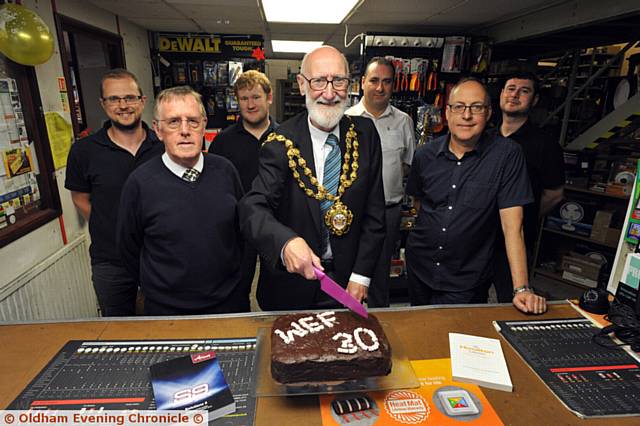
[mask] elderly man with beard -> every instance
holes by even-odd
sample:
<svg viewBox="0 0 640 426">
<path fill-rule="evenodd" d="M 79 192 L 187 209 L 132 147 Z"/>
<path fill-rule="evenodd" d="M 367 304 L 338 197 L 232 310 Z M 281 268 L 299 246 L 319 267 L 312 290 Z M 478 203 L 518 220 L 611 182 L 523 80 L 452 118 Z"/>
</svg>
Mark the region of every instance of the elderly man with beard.
<svg viewBox="0 0 640 426">
<path fill-rule="evenodd" d="M 134 74 L 124 69 L 113 69 L 102 76 L 100 104 L 109 119 L 99 131 L 74 143 L 71 148 L 67 162 L 65 186 L 71 193 L 72 201 L 83 217 L 88 220 L 91 239 L 90 252 L 93 284 L 103 316 L 130 316 L 135 314 L 135 309 L 138 281 L 129 274 L 122 263 L 116 247 L 115 235 L 118 206 L 123 185 L 132 171 L 150 159 L 163 153 L 164 147 L 153 132 L 141 119 L 146 100 Z"/>
<path fill-rule="evenodd" d="M 385 203 L 383 190 L 380 139 L 372 121 L 366 118 L 345 116 L 347 93 L 350 82 L 347 60 L 336 48 L 323 46 L 305 55 L 297 78 L 301 93 L 305 98 L 307 111 L 283 123 L 261 148 L 258 173 L 251 190 L 240 203 L 240 223 L 244 235 L 258 250 L 261 257 L 261 273 L 257 291 L 258 302 L 264 310 L 287 310 L 340 307 L 338 303 L 321 292 L 313 267 L 323 270 L 344 286 L 356 300 L 363 302 L 384 240 Z"/>
</svg>

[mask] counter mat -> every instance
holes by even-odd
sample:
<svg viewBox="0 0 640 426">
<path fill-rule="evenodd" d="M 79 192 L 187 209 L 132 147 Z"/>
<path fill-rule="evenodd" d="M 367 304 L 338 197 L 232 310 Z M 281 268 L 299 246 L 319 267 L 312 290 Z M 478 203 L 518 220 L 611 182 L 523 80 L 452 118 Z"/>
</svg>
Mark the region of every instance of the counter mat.
<svg viewBox="0 0 640 426">
<path fill-rule="evenodd" d="M 545 384 L 566 407 L 580 418 L 640 415 L 640 366 L 636 360 L 619 347 L 606 348 L 593 342 L 592 337 L 600 330 L 587 319 L 556 319 L 550 320 L 515 321 L 494 321 L 496 328 Z"/>
<path fill-rule="evenodd" d="M 250 394 L 254 386 L 254 362 L 256 346 L 256 338 L 236 338 L 232 339 L 217 339 L 114 341 L 69 341 L 11 404 L 8 409 L 48 409 L 71 410 L 88 409 L 124 410 L 156 410 L 148 366 L 189 354 L 210 350 L 215 351 L 221 367 L 236 402 L 236 412 L 215 421 L 215 425 L 254 425 L 256 400 Z"/>
</svg>

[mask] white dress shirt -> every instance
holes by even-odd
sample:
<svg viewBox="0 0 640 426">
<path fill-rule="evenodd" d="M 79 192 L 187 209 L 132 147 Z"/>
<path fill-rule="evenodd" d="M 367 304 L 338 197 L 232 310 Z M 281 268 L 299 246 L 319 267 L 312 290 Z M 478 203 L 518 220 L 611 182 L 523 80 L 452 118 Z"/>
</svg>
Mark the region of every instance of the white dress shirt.
<svg viewBox="0 0 640 426">
<path fill-rule="evenodd" d="M 391 105 L 387 106 L 386 110 L 377 118 L 367 111 L 362 100 L 346 111 L 347 115 L 366 117 L 372 119 L 379 134 L 381 143 L 383 167 L 382 168 L 384 193 L 387 206 L 400 203 L 404 195 L 403 180 L 403 164 L 411 165 L 415 150 L 415 141 L 414 124 L 412 120 L 407 114 Z"/>
<path fill-rule="evenodd" d="M 164 164 L 169 170 L 177 176 L 181 178 L 187 169 L 187 168 L 173 161 L 165 151 L 161 157 Z M 194 169 L 201 173 L 202 173 L 204 162 L 203 154 L 201 152 L 195 166 L 191 168 Z"/>
</svg>

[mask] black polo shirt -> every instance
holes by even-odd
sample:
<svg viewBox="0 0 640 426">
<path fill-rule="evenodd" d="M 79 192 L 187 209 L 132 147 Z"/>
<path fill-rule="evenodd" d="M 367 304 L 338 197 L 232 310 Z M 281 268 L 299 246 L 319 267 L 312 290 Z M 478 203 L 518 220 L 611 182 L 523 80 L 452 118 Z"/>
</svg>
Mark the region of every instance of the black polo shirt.
<svg viewBox="0 0 640 426">
<path fill-rule="evenodd" d="M 251 185 L 258 172 L 258 163 L 260 147 L 268 135 L 278 127 L 278 123 L 270 117 L 270 127 L 257 139 L 243 127 L 241 118 L 233 125 L 223 130 L 214 140 L 210 146 L 208 152 L 223 156 L 232 162 L 239 174 L 245 193 L 251 189 Z"/>
<path fill-rule="evenodd" d="M 521 146 L 525 157 L 528 172 L 535 202 L 524 207 L 524 226 L 525 240 L 529 249 L 533 249 L 537 236 L 541 195 L 544 189 L 555 189 L 565 184 L 564 160 L 563 151 L 556 139 L 527 120 L 517 131 L 507 137 Z"/>
<path fill-rule="evenodd" d="M 409 266 L 421 282 L 436 290 L 453 292 L 470 290 L 486 282 L 492 274 L 492 259 L 499 217 L 499 209 L 525 205 L 533 201 L 522 150 L 515 143 L 492 132 L 485 132 L 474 149 L 458 160 L 449 149 L 449 136 L 443 136 L 417 149 L 407 184 L 407 193 L 422 202 L 416 225 L 408 237 L 406 255 Z"/>
<path fill-rule="evenodd" d="M 138 150 L 135 156 L 117 145 L 109 138 L 107 131 L 111 124 L 108 120 L 100 131 L 75 142 L 72 146 L 68 157 L 66 171 L 65 188 L 72 191 L 89 193 L 91 202 L 91 212 L 89 220 L 89 230 L 91 238 L 90 254 L 93 263 L 106 261 L 121 264 L 120 256 L 116 249 L 115 237 L 118 207 L 122 188 L 130 173 L 137 167 L 155 156 L 161 155 L 164 151 L 164 145 L 144 122 L 143 125 L 147 136 Z"/>
</svg>

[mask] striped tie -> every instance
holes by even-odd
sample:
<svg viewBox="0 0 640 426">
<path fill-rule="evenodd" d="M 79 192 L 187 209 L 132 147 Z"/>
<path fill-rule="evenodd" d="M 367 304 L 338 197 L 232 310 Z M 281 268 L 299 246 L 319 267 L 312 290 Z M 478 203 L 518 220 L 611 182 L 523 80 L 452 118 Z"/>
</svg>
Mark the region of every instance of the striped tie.
<svg viewBox="0 0 640 426">
<path fill-rule="evenodd" d="M 325 143 L 331 146 L 331 150 L 325 159 L 323 185 L 327 192 L 333 195 L 336 195 L 339 184 L 339 180 L 341 169 L 341 153 L 337 137 L 333 134 L 329 134 Z M 334 202 L 326 199 L 321 201 L 320 205 L 323 216 L 332 205 Z"/>
<path fill-rule="evenodd" d="M 339 180 L 341 168 L 341 153 L 337 137 L 333 134 L 329 134 L 325 143 L 331 146 L 331 150 L 325 159 L 323 185 L 327 192 L 336 195 L 339 184 Z M 322 226 L 322 253 L 321 255 L 324 260 L 330 243 L 330 236 L 326 226 Z M 320 204 L 322 215 L 322 221 L 324 224 L 324 216 L 327 210 L 333 205 L 333 201 L 325 199 L 320 202 Z"/>
</svg>

